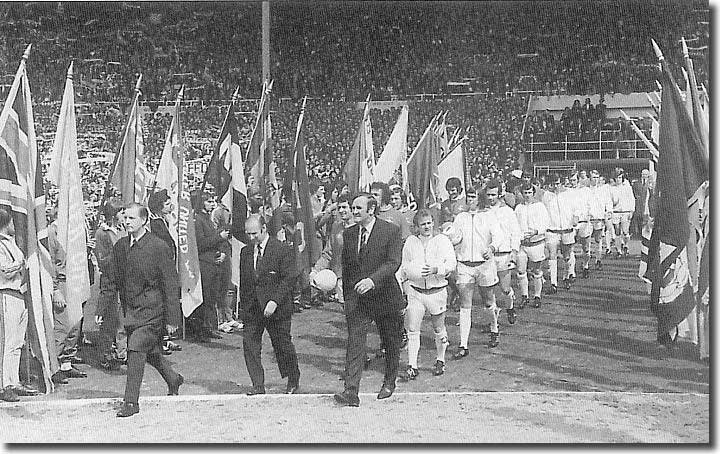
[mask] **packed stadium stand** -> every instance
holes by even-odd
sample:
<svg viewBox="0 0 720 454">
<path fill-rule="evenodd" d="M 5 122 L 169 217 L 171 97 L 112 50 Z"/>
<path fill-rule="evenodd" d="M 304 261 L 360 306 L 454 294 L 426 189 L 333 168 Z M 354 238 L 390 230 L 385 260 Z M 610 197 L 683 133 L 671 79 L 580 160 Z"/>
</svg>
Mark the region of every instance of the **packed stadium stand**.
<svg viewBox="0 0 720 454">
<path fill-rule="evenodd" d="M 495 173 L 505 174 L 521 165 L 528 143 L 559 143 L 568 134 L 583 142 L 600 138 L 601 130 L 614 131 L 613 139 L 631 137 L 621 120 L 598 117 L 593 100 L 593 115 L 581 112 L 585 98 L 655 91 L 658 66 L 649 38 L 656 39 L 682 82 L 680 37 L 687 40 L 699 80 L 708 90 L 709 2 L 656 1 L 522 2 L 283 2 L 271 4 L 271 73 L 274 83 L 271 103 L 276 161 L 282 170 L 286 153 L 291 148 L 302 96 L 308 95 L 309 173 L 327 184 L 339 178 L 363 112 L 356 105 L 370 94 L 372 100 L 404 101 L 410 107 L 408 145 L 412 150 L 430 119 L 439 111 L 448 110 L 447 124 L 467 130 L 466 155 L 473 179 Z M 33 44 L 28 66 L 40 146 L 45 154 L 51 149 L 66 68 L 74 60 L 81 156 L 85 177 L 84 188 L 91 205 L 100 199 L 110 167 L 96 157 L 116 151 L 137 76 L 142 71 L 145 152 L 150 170 L 156 167 L 170 119 L 167 108 L 183 83 L 186 88 L 182 122 L 189 145 L 187 159 L 208 162 L 231 94 L 239 86 L 239 118 L 246 140 L 251 130 L 261 88 L 261 4 L 253 2 L 8 2 L 0 4 L 1 71 L 0 96 L 4 99 L 23 51 L 29 42 Z M 527 111 L 531 96 L 565 96 L 580 103 L 580 110 L 568 104 L 569 112 L 549 126 L 544 112 Z M 399 113 L 399 107 L 372 111 L 375 151 L 379 155 Z"/>
</svg>

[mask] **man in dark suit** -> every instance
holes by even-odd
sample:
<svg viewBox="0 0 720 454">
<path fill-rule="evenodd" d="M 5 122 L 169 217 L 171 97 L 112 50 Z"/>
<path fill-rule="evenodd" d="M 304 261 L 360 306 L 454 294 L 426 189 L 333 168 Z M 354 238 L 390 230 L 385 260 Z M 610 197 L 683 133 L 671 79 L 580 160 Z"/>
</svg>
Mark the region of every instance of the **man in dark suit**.
<svg viewBox="0 0 720 454">
<path fill-rule="evenodd" d="M 266 329 L 270 336 L 281 375 L 288 378 L 286 393 L 293 394 L 298 391 L 300 374 L 296 352 L 291 339 L 291 319 L 293 311 L 291 291 L 296 278 L 295 257 L 291 248 L 269 235 L 263 217 L 255 213 L 245 221 L 245 232 L 250 242 L 242 249 L 240 255 L 240 283 L 239 287 L 242 318 L 245 323 L 243 345 L 245 362 L 252 382 L 252 389 L 247 395 L 265 394 L 264 373 L 261 361 L 262 337 Z"/>
<path fill-rule="evenodd" d="M 138 400 L 146 361 L 156 368 L 168 386 L 168 395 L 177 395 L 180 386 L 184 380 L 181 374 L 176 373 L 163 357 L 161 345 L 163 328 L 171 335 L 176 331 L 181 320 L 181 311 L 179 299 L 179 281 L 172 252 L 165 242 L 147 230 L 148 212 L 144 205 L 132 204 L 125 209 L 125 225 L 128 236 L 119 239 L 112 248 L 115 264 L 114 282 L 119 291 L 122 310 L 122 322 L 126 328 L 128 346 L 127 363 L 127 380 L 124 401 L 117 417 L 128 417 L 139 412 Z"/>
<path fill-rule="evenodd" d="M 374 321 L 378 328 L 382 343 L 386 347 L 384 381 L 377 398 L 382 399 L 390 397 L 394 391 L 399 362 L 400 328 L 402 320 L 400 313 L 403 301 L 402 293 L 395 276 L 401 262 L 401 236 L 399 227 L 375 217 L 377 202 L 370 194 L 362 193 L 354 198 L 351 207 L 356 224 L 344 231 L 342 259 L 343 288 L 348 335 L 345 370 L 345 390 L 334 395 L 335 400 L 342 405 L 359 406 L 359 385 L 366 355 L 366 342 L 369 325 Z"/>
</svg>

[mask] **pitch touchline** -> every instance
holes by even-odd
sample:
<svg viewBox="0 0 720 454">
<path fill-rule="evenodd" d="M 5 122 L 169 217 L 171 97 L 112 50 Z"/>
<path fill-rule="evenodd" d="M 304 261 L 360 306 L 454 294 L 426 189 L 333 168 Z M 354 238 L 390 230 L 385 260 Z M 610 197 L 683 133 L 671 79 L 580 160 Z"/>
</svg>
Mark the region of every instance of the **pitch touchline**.
<svg viewBox="0 0 720 454">
<path fill-rule="evenodd" d="M 639 396 L 710 396 L 704 393 L 676 393 L 597 391 L 505 391 L 501 392 L 415 392 L 409 393 L 395 392 L 395 396 L 409 397 L 414 396 L 478 396 L 551 395 L 583 396 L 598 395 Z M 143 396 L 142 402 L 201 401 L 240 400 L 256 401 L 263 399 L 289 399 L 326 397 L 330 398 L 334 394 L 326 393 L 309 393 L 289 395 L 280 393 L 278 394 L 268 394 L 257 396 L 248 396 L 244 394 L 218 394 L 196 395 L 164 396 Z M 95 404 L 112 403 L 121 402 L 122 396 L 108 398 L 99 398 L 56 400 L 30 400 L 19 403 L 0 403 L 0 408 L 12 408 L 34 406 L 52 407 L 57 406 L 79 406 Z M 359 396 L 374 397 L 377 393 L 360 393 Z"/>
</svg>

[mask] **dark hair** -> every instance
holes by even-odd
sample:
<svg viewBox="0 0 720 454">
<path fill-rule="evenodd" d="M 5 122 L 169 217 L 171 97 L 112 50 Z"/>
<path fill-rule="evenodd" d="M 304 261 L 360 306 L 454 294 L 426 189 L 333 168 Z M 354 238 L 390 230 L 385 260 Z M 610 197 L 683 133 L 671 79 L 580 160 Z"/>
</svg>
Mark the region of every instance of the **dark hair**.
<svg viewBox="0 0 720 454">
<path fill-rule="evenodd" d="M 379 189 L 382 191 L 381 200 L 377 201 L 382 205 L 386 205 L 390 203 L 390 189 L 388 184 L 383 182 L 376 181 L 372 183 L 370 187 L 371 191 L 374 189 Z"/>
<path fill-rule="evenodd" d="M 114 219 L 118 212 L 122 211 L 125 208 L 121 200 L 117 198 L 113 198 L 106 201 L 102 208 L 102 213 L 105 218 L 108 222 Z"/>
<path fill-rule="evenodd" d="M 340 179 L 341 180 L 337 180 L 334 185 L 334 188 L 338 190 L 338 192 L 341 192 L 344 187 L 348 186 L 348 185 L 344 180 Z"/>
<path fill-rule="evenodd" d="M 316 193 L 319 188 L 321 185 L 319 181 L 315 179 L 314 179 L 310 181 L 309 182 L 309 193 L 312 194 Z"/>
<path fill-rule="evenodd" d="M 337 202 L 338 205 L 342 203 L 348 203 L 348 205 L 351 205 L 353 199 L 352 194 L 348 193 L 347 194 L 343 194 L 338 197 Z"/>
<path fill-rule="evenodd" d="M 10 213 L 7 209 L 3 208 L 0 208 L 0 229 L 2 229 L 9 225 L 12 219 L 12 217 Z"/>
<path fill-rule="evenodd" d="M 480 188 L 477 192 L 478 200 L 478 207 L 482 209 L 488 206 L 488 201 L 485 189 Z"/>
<path fill-rule="evenodd" d="M 523 183 L 521 186 L 521 192 L 524 192 L 528 190 L 532 190 L 534 195 L 536 191 L 536 188 L 531 184 L 527 183 Z"/>
<path fill-rule="evenodd" d="M 415 227 L 419 227 L 419 223 L 420 219 L 427 217 L 429 217 L 434 220 L 434 219 L 430 210 L 425 208 L 420 208 L 417 212 L 413 218 L 413 224 Z"/>
<path fill-rule="evenodd" d="M 462 184 L 460 179 L 456 177 L 450 177 L 446 182 L 445 187 L 448 192 L 454 187 L 457 188 L 459 192 L 462 188 Z"/>
<path fill-rule="evenodd" d="M 502 185 L 500 180 L 498 179 L 491 179 L 487 184 L 485 190 L 492 189 L 498 189 L 499 193 Z"/>
<path fill-rule="evenodd" d="M 353 201 L 359 197 L 364 197 L 368 200 L 367 205 L 367 206 L 368 212 L 372 206 L 373 210 L 373 214 L 377 214 L 378 201 L 376 200 L 375 199 L 371 193 L 363 192 L 359 193 L 353 197 Z"/>
<path fill-rule="evenodd" d="M 561 178 L 559 174 L 555 172 L 553 172 L 549 174 L 546 180 L 546 182 L 550 183 L 554 183 L 556 181 L 561 180 Z"/>
<path fill-rule="evenodd" d="M 168 194 L 166 189 L 162 189 L 151 193 L 148 199 L 147 208 L 154 214 L 159 214 L 162 210 L 164 203 L 170 198 Z"/>
<path fill-rule="evenodd" d="M 469 194 L 477 194 L 477 188 L 473 185 L 471 185 L 467 187 L 465 191 L 466 192 L 466 196 Z"/>
</svg>

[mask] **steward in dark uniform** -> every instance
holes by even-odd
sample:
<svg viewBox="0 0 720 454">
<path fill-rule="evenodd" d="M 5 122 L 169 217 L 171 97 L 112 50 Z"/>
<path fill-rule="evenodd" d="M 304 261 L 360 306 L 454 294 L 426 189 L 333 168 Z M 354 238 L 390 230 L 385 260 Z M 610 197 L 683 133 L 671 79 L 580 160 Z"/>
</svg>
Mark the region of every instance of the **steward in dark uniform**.
<svg viewBox="0 0 720 454">
<path fill-rule="evenodd" d="M 128 350 L 127 365 L 127 381 L 123 406 L 117 414 L 120 418 L 139 413 L 138 400 L 146 361 L 156 368 L 168 385 L 168 395 L 177 394 L 180 386 L 183 382 L 183 377 L 172 369 L 162 355 L 162 334 L 165 326 L 171 335 L 181 322 L 181 308 L 179 300 L 179 281 L 171 249 L 163 241 L 146 229 L 148 213 L 146 208 L 138 204 L 131 204 L 125 211 L 125 223 L 128 236 L 117 241 L 113 248 L 115 263 L 115 280 L 119 291 L 122 310 L 122 321 L 127 333 Z"/>
</svg>

